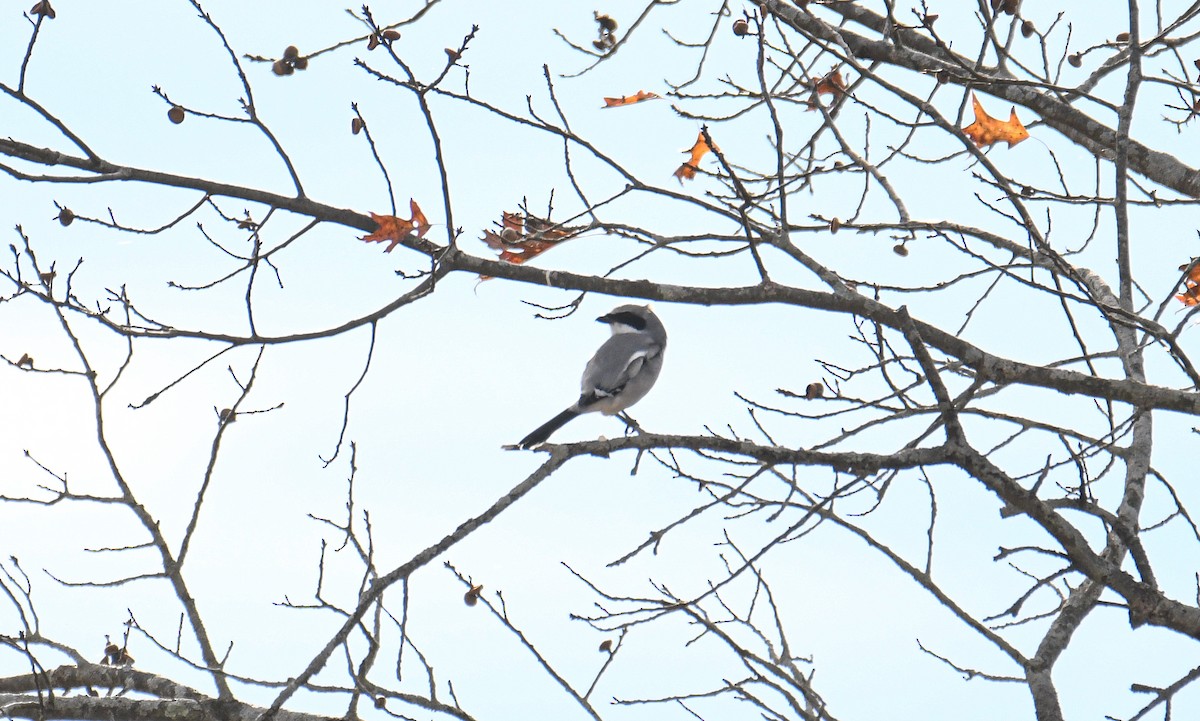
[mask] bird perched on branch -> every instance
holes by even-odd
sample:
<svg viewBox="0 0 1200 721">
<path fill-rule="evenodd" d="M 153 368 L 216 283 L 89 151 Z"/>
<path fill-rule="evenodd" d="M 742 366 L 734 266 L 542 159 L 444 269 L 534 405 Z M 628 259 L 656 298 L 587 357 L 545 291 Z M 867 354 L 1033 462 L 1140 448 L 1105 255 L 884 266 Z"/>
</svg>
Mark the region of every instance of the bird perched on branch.
<svg viewBox="0 0 1200 721">
<path fill-rule="evenodd" d="M 528 449 L 545 442 L 550 435 L 578 415 L 591 412 L 599 412 L 609 415 L 618 414 L 644 397 L 655 383 L 661 371 L 667 336 L 664 326 L 648 306 L 623 305 L 596 319 L 609 325 L 612 335 L 597 351 L 585 368 L 581 380 L 581 395 L 574 404 L 532 432 L 516 445 L 521 449 Z"/>
</svg>

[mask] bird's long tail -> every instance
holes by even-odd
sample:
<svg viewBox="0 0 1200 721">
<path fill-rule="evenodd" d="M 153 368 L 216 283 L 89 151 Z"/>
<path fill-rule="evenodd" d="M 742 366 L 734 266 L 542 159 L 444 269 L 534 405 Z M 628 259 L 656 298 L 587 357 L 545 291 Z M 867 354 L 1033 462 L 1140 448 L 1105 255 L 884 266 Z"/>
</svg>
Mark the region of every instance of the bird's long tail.
<svg viewBox="0 0 1200 721">
<path fill-rule="evenodd" d="M 556 430 L 580 414 L 576 411 L 569 408 L 536 429 L 518 443 L 517 447 L 521 449 L 528 449 L 544 443 Z"/>
</svg>

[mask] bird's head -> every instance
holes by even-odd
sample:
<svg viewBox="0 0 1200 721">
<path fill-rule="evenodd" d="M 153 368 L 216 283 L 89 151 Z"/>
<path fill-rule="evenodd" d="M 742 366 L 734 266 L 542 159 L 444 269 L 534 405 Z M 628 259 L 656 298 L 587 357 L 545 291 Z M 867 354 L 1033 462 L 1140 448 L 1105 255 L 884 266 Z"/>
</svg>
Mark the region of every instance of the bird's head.
<svg viewBox="0 0 1200 721">
<path fill-rule="evenodd" d="M 665 344 L 666 334 L 665 328 L 649 306 L 642 306 L 629 304 L 617 307 L 610 312 L 597 318 L 597 322 L 608 323 L 614 336 L 623 333 L 648 333 Z"/>
</svg>

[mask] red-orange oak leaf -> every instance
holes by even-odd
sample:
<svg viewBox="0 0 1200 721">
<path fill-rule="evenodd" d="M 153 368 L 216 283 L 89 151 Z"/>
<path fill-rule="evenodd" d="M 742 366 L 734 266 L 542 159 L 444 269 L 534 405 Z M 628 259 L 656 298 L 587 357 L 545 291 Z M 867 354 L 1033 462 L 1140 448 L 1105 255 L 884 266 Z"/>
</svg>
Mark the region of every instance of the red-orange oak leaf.
<svg viewBox="0 0 1200 721">
<path fill-rule="evenodd" d="M 604 103 L 603 109 L 626 106 L 653 99 L 659 99 L 660 96 L 652 92 L 642 90 L 631 96 L 611 97 L 603 97 Z"/>
<path fill-rule="evenodd" d="M 703 130 L 698 135 L 696 143 L 688 150 L 682 151 L 690 154 L 690 159 L 679 167 L 673 174 L 682 185 L 683 179 L 693 179 L 697 172 L 699 162 L 711 149 L 705 139 Z"/>
<path fill-rule="evenodd" d="M 1009 148 L 1029 137 L 1029 133 L 1018 118 L 1014 107 L 1011 111 L 1009 121 L 1001 121 L 988 115 L 973 92 L 972 99 L 975 116 L 975 122 L 963 128 L 963 132 L 979 147 L 990 146 L 999 142 L 1007 142 Z"/>
<path fill-rule="evenodd" d="M 502 216 L 501 227 L 504 229 L 514 230 L 518 233 L 524 233 L 524 216 L 519 213 L 510 213 L 506 211 L 502 211 Z"/>
<path fill-rule="evenodd" d="M 1180 302 L 1189 307 L 1200 304 L 1200 262 L 1194 262 L 1182 265 L 1178 268 L 1182 271 L 1187 271 L 1187 276 L 1184 280 L 1184 293 L 1175 296 Z"/>
<path fill-rule="evenodd" d="M 484 230 L 483 242 L 494 250 L 499 251 L 499 260 L 514 264 L 523 264 L 583 230 L 578 228 L 565 228 L 550 221 L 519 213 L 502 212 L 499 233 L 491 230 Z"/>
<path fill-rule="evenodd" d="M 813 81 L 813 93 L 814 99 L 806 102 L 807 108 L 810 111 L 815 110 L 819 96 L 823 94 L 830 95 L 833 101 L 845 94 L 847 86 L 841 74 L 840 70 L 835 68 L 821 78 Z"/>
<path fill-rule="evenodd" d="M 379 242 L 390 241 L 384 252 L 390 252 L 407 237 L 415 233 L 419 237 L 423 237 L 431 227 L 415 200 L 410 199 L 410 219 L 405 219 L 389 215 L 378 215 L 372 212 L 369 214 L 379 227 L 376 231 L 361 238 L 364 242 Z"/>
<path fill-rule="evenodd" d="M 423 237 L 431 227 L 422 211 L 416 202 L 410 198 L 410 209 L 411 217 L 410 222 L 416 229 L 419 237 Z"/>
</svg>

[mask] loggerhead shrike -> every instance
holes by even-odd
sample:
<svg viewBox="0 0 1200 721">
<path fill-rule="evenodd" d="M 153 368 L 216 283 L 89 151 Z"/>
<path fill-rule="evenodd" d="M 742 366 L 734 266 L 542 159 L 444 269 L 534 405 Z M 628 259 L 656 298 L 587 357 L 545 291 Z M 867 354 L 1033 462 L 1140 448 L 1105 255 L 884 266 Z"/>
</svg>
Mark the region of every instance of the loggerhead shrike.
<svg viewBox="0 0 1200 721">
<path fill-rule="evenodd" d="M 662 367 L 667 337 L 664 326 L 648 306 L 623 305 L 596 320 L 610 325 L 612 336 L 605 341 L 585 367 L 581 381 L 581 395 L 573 405 L 532 432 L 517 444 L 517 448 L 527 449 L 545 442 L 551 434 L 578 415 L 598 411 L 608 415 L 617 414 L 643 398 L 655 383 Z"/>
</svg>

